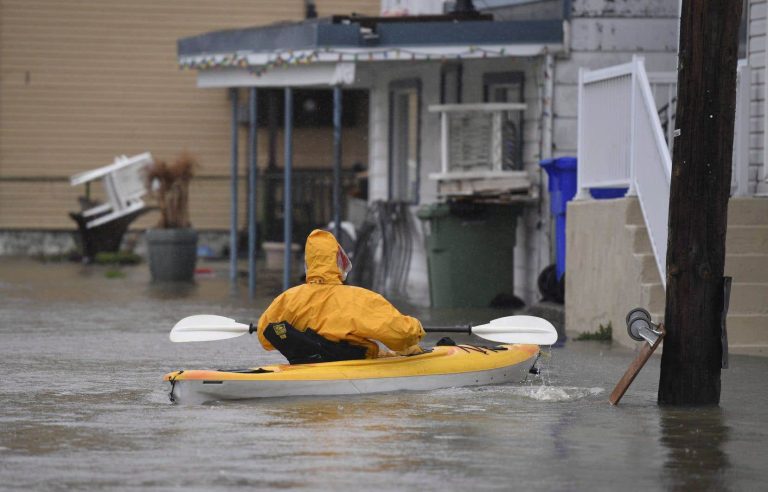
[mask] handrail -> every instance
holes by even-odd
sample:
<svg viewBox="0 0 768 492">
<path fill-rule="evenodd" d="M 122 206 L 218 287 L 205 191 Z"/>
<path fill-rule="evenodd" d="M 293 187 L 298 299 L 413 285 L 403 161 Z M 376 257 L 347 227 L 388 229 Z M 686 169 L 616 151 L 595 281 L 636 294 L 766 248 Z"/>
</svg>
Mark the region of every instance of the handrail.
<svg viewBox="0 0 768 492">
<path fill-rule="evenodd" d="M 633 171 L 633 181 L 647 229 L 662 285 L 666 288 L 666 259 L 668 230 L 667 226 L 669 206 L 672 161 L 665 137 L 662 131 L 661 124 L 643 62 L 637 59 L 635 89 L 639 91 L 644 110 L 635 113 L 639 125 L 647 124 L 651 133 L 656 152 L 651 154 L 648 159 L 642 159 L 643 153 L 646 149 L 634 144 L 632 150 L 638 157 L 637 167 Z M 637 138 L 632 140 L 645 146 L 645 141 L 637 142 Z"/>
</svg>

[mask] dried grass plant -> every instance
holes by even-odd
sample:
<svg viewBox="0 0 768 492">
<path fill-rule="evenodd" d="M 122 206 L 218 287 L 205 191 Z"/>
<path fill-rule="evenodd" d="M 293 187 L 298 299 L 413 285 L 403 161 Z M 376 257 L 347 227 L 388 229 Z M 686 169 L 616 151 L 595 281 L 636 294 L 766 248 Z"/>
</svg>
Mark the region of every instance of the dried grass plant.
<svg viewBox="0 0 768 492">
<path fill-rule="evenodd" d="M 157 227 L 166 229 L 190 227 L 189 214 L 189 186 L 198 164 L 197 160 L 188 153 L 182 153 L 172 164 L 168 164 L 164 161 L 156 161 L 147 170 L 146 177 L 147 187 L 156 201 L 161 213 L 161 218 Z"/>
</svg>

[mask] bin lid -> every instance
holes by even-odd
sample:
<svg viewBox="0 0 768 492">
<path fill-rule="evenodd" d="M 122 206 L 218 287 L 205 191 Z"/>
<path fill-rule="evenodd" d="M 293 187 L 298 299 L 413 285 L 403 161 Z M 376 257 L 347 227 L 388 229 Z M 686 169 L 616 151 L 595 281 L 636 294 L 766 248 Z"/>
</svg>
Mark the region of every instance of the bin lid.
<svg viewBox="0 0 768 492">
<path fill-rule="evenodd" d="M 417 217 L 422 220 L 430 220 L 435 218 L 444 217 L 450 214 L 450 210 L 449 205 L 445 203 L 434 203 L 430 204 L 424 205 L 418 209 L 416 213 Z"/>
<path fill-rule="evenodd" d="M 557 179 L 556 170 L 554 166 L 555 162 L 554 159 L 545 159 L 540 161 L 540 166 L 546 171 L 548 178 L 548 191 L 551 192 L 555 191 L 557 188 Z"/>
<path fill-rule="evenodd" d="M 558 170 L 565 171 L 575 170 L 577 167 L 577 157 L 561 157 L 556 159 L 555 160 L 555 166 Z"/>
</svg>

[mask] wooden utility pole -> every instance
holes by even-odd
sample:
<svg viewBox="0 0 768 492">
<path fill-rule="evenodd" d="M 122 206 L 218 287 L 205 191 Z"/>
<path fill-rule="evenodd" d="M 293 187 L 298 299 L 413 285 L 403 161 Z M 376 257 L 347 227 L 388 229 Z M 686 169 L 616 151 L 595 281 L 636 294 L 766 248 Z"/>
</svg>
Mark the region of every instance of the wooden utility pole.
<svg viewBox="0 0 768 492">
<path fill-rule="evenodd" d="M 667 333 L 664 343 L 658 399 L 659 404 L 686 405 L 719 404 L 722 349 L 721 337 L 727 210 L 731 181 L 738 33 L 743 1 L 733 0 L 682 0 L 676 126 L 679 135 L 675 138 L 670 198 L 665 322 Z"/>
</svg>

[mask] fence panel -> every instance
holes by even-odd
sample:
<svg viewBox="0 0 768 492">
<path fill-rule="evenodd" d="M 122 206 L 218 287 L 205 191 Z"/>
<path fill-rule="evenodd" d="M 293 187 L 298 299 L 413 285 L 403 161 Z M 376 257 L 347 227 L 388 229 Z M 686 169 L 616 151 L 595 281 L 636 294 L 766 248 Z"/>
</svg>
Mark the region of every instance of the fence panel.
<svg viewBox="0 0 768 492">
<path fill-rule="evenodd" d="M 632 71 L 631 63 L 617 67 L 580 74 L 578 134 L 578 185 L 580 197 L 588 188 L 597 187 L 629 186 L 631 176 L 631 166 L 630 147 L 631 143 Z"/>
</svg>

